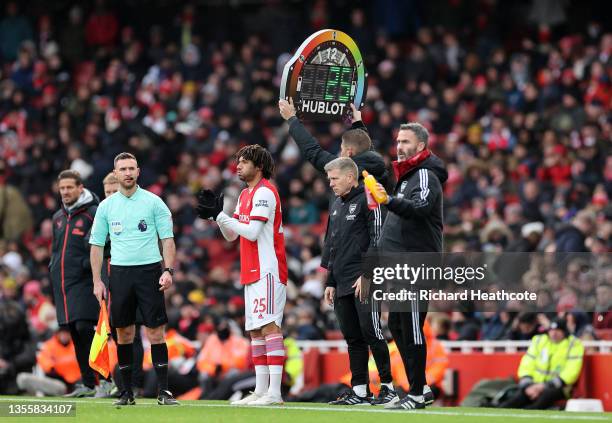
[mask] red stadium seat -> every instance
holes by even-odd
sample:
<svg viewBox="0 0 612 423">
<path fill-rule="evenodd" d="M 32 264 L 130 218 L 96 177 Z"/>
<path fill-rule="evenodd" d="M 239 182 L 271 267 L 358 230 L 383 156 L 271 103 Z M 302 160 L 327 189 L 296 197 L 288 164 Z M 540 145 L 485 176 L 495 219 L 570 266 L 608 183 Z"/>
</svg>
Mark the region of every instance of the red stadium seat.
<svg viewBox="0 0 612 423">
<path fill-rule="evenodd" d="M 304 386 L 303 390 L 305 391 L 316 388 L 322 383 L 321 378 L 321 371 L 320 367 L 321 355 L 318 349 L 314 348 L 307 351 L 303 354 L 303 362 L 304 382 Z"/>
<path fill-rule="evenodd" d="M 595 334 L 598 339 L 603 340 L 612 340 L 612 329 L 595 329 Z"/>
<path fill-rule="evenodd" d="M 340 340 L 344 339 L 344 338 L 341 331 L 339 330 L 329 330 L 325 332 L 325 339 L 328 340 Z"/>
<path fill-rule="evenodd" d="M 238 253 L 235 247 L 226 250 L 226 241 L 223 239 L 218 239 L 209 239 L 203 240 L 199 245 L 208 250 L 210 267 L 210 270 L 215 267 L 220 267 L 229 272 L 238 258 Z"/>
<path fill-rule="evenodd" d="M 348 353 L 343 351 L 331 351 L 321 356 L 320 370 L 322 373 L 322 383 L 338 383 L 346 374 L 350 372 L 348 356 Z"/>
</svg>

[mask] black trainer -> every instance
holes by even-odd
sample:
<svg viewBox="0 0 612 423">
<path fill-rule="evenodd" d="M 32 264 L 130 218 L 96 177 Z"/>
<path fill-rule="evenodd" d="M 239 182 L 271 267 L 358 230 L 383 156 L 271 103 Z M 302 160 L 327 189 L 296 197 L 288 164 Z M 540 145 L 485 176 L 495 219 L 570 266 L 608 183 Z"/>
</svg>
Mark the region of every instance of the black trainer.
<svg viewBox="0 0 612 423">
<path fill-rule="evenodd" d="M 425 385 L 423 391 L 424 401 L 426 406 L 428 406 L 434 403 L 435 399 L 434 395 L 431 389 L 428 385 Z"/>
<path fill-rule="evenodd" d="M 328 403 L 330 405 L 371 405 L 372 399 L 367 397 L 361 397 L 356 394 L 351 388 L 345 392 L 341 395 L 335 400 Z"/>
<path fill-rule="evenodd" d="M 161 390 L 163 391 L 160 391 L 157 399 L 158 405 L 169 405 L 173 406 L 180 405 L 178 401 L 174 398 L 171 392 L 166 390 Z"/>
<path fill-rule="evenodd" d="M 391 389 L 384 385 L 382 385 L 378 396 L 372 400 L 371 404 L 377 406 L 383 406 L 389 404 L 393 404 L 399 401 L 399 398 L 395 390 Z"/>
<path fill-rule="evenodd" d="M 424 401 L 417 401 L 414 397 L 410 395 L 406 395 L 406 396 L 394 405 L 390 407 L 384 407 L 390 409 L 403 409 L 408 410 L 421 409 L 425 409 L 426 406 Z"/>
<path fill-rule="evenodd" d="M 134 397 L 134 393 L 126 391 L 122 391 L 119 397 L 113 404 L 117 406 L 134 405 L 136 404 Z"/>
</svg>

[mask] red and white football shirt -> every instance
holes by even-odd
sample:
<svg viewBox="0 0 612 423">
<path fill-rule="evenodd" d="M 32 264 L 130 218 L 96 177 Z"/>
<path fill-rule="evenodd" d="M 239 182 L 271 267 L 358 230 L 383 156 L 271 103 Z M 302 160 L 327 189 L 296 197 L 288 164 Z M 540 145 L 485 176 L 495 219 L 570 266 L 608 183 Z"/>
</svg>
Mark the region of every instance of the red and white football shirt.
<svg viewBox="0 0 612 423">
<path fill-rule="evenodd" d="M 252 220 L 264 221 L 264 226 L 257 239 L 252 241 L 240 236 L 241 284 L 246 285 L 259 281 L 268 274 L 272 274 L 275 278 L 283 284 L 287 284 L 287 268 L 280 199 L 276 188 L 266 179 L 262 179 L 253 189 L 246 188 L 241 192 L 235 212 L 233 217 L 243 224 L 248 224 Z"/>
</svg>

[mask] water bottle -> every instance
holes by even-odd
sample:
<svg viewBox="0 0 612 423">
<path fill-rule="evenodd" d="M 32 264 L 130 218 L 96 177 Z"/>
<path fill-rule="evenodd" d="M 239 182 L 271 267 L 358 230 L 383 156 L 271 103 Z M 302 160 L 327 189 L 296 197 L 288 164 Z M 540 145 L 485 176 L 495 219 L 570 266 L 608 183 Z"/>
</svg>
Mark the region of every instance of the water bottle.
<svg viewBox="0 0 612 423">
<path fill-rule="evenodd" d="M 364 184 L 366 188 L 370 193 L 374 199 L 378 204 L 385 203 L 388 197 L 386 191 L 379 191 L 376 179 L 365 170 L 363 170 L 362 174 L 364 178 Z"/>
</svg>

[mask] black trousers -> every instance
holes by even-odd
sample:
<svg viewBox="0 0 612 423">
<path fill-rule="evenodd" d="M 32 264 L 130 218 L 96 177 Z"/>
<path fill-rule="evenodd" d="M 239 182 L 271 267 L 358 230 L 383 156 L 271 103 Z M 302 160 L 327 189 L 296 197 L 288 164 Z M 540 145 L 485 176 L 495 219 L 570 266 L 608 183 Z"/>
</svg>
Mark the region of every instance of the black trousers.
<svg viewBox="0 0 612 423">
<path fill-rule="evenodd" d="M 349 360 L 352 377 L 351 382 L 352 386 L 361 385 L 369 383 L 368 361 L 370 348 L 377 366 L 381 383 L 392 383 L 390 360 L 388 347 L 381 328 L 379 311 L 363 312 L 363 305 L 358 304 L 359 300 L 353 294 L 335 299 L 335 312 L 342 333 L 348 345 Z"/>
<path fill-rule="evenodd" d="M 92 388 L 96 385 L 96 378 L 93 370 L 89 365 L 89 355 L 94 335 L 97 322 L 86 320 L 76 320 L 68 324 L 75 350 L 77 361 L 80 369 L 82 381 L 85 386 Z"/>
<path fill-rule="evenodd" d="M 525 393 L 523 388 L 513 396 L 499 405 L 499 408 L 508 408 L 531 409 L 547 409 L 554 405 L 556 401 L 560 400 L 565 398 L 564 392 L 562 388 L 546 387 L 542 392 L 539 397 L 532 401 Z"/>
<path fill-rule="evenodd" d="M 427 350 L 425 337 L 423 329 L 427 313 L 427 304 L 422 302 L 413 302 L 410 310 L 399 312 L 389 312 L 389 318 L 388 325 L 400 353 L 406 372 L 410 387 L 409 394 L 416 396 L 423 394 L 423 388 L 426 383 L 425 369 L 426 371 Z"/>
</svg>

